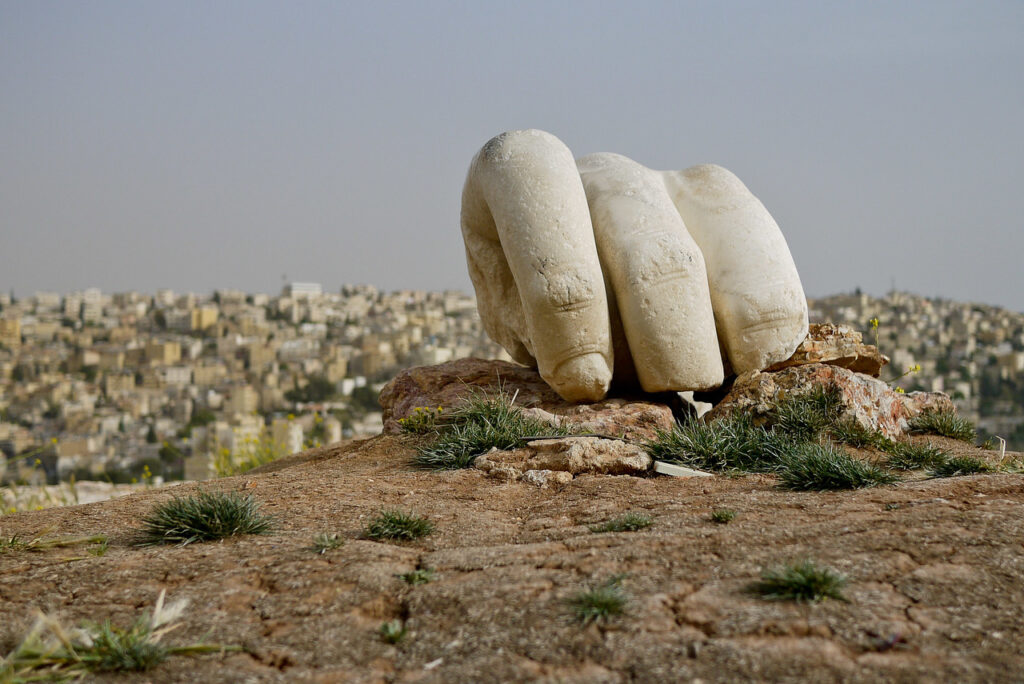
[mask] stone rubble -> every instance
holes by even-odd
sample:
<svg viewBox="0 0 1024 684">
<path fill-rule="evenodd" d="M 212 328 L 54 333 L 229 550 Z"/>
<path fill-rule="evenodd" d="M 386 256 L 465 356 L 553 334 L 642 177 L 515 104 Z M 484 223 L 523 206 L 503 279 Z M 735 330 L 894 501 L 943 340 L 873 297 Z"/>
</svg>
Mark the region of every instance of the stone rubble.
<svg viewBox="0 0 1024 684">
<path fill-rule="evenodd" d="M 788 359 L 768 367 L 764 372 L 774 372 L 790 367 L 815 363 L 824 363 L 841 367 L 878 378 L 882 368 L 889 363 L 889 358 L 881 353 L 875 345 L 864 344 L 861 333 L 855 331 L 847 326 L 828 324 L 810 324 L 807 338 L 797 348 L 793 355 Z"/>
</svg>

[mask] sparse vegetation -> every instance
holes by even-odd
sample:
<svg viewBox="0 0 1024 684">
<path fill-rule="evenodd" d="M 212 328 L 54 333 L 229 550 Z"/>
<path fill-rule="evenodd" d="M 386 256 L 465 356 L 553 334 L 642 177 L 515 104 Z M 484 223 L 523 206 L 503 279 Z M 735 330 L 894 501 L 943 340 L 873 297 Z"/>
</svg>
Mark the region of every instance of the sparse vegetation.
<svg viewBox="0 0 1024 684">
<path fill-rule="evenodd" d="M 770 472 L 777 469 L 782 455 L 788 448 L 788 443 L 762 427 L 755 425 L 747 414 L 736 414 L 708 424 L 698 420 L 691 420 L 678 425 L 670 431 L 659 431 L 654 439 L 644 446 L 653 459 L 679 464 L 690 468 L 720 472 L 730 470 L 753 472 Z"/>
<path fill-rule="evenodd" d="M 344 545 L 345 541 L 339 534 L 323 532 L 314 536 L 312 547 L 314 551 L 320 554 L 324 554 L 329 550 L 337 549 Z"/>
<path fill-rule="evenodd" d="M 734 520 L 737 515 L 736 511 L 728 509 L 718 509 L 712 511 L 710 517 L 711 522 L 718 524 L 727 524 Z"/>
<path fill-rule="evenodd" d="M 816 491 L 854 489 L 892 484 L 898 481 L 898 477 L 878 467 L 855 459 L 845 451 L 832 445 L 823 445 L 812 443 L 804 443 L 795 447 L 793 451 L 784 457 L 783 467 L 779 472 L 782 486 L 788 489 L 805 491 L 810 490 Z"/>
<path fill-rule="evenodd" d="M 390 644 L 397 644 L 406 636 L 407 632 L 406 628 L 399 619 L 394 621 L 386 622 L 381 625 L 378 631 L 383 641 Z"/>
<path fill-rule="evenodd" d="M 934 477 L 950 477 L 993 472 L 994 468 L 984 461 L 972 456 L 960 456 L 949 458 L 935 465 L 929 470 L 929 474 Z"/>
<path fill-rule="evenodd" d="M 606 621 L 611 618 L 622 614 L 625 610 L 628 599 L 621 587 L 622 576 L 615 576 L 597 587 L 579 592 L 569 599 L 569 604 L 573 611 L 577 620 L 584 624 L 602 620 Z"/>
<path fill-rule="evenodd" d="M 237 493 L 201 491 L 197 494 L 185 497 L 176 497 L 169 501 L 158 505 L 143 519 L 142 544 L 175 544 L 184 546 L 191 543 L 222 539 L 230 536 L 268 533 L 274 526 L 273 518 L 262 513 L 258 502 L 250 495 L 243 496 Z"/>
<path fill-rule="evenodd" d="M 443 412 L 443 407 L 439 406 L 436 409 L 432 407 L 415 407 L 414 412 L 408 416 L 399 420 L 402 432 L 408 434 L 420 435 L 429 433 L 435 430 L 439 420 L 442 416 Z"/>
<path fill-rule="evenodd" d="M 494 448 L 502 450 L 520 446 L 527 437 L 545 435 L 568 435 L 570 431 L 530 417 L 524 416 L 520 408 L 502 391 L 495 396 L 489 396 L 479 393 L 472 396 L 442 419 L 434 417 L 434 428 L 428 433 L 434 436 L 418 448 L 415 463 L 421 467 L 433 469 L 453 469 L 469 467 L 477 456 Z"/>
<path fill-rule="evenodd" d="M 151 670 L 171 656 L 242 650 L 238 647 L 206 644 L 175 647 L 161 643 L 162 637 L 179 625 L 174 624 L 185 608 L 185 601 L 164 607 L 164 595 L 162 591 L 153 612 L 141 618 L 128 628 L 119 628 L 107 621 L 101 624 L 88 623 L 77 629 L 66 629 L 53 618 L 41 615 L 29 633 L 15 650 L 0 660 L 0 681 L 7 683 L 80 679 L 91 673 L 116 672 L 141 672 Z"/>
<path fill-rule="evenodd" d="M 944 411 L 926 410 L 909 421 L 910 431 L 916 433 L 935 434 L 966 442 L 973 443 L 977 436 L 975 426 L 968 420 L 958 415 L 953 411 Z"/>
<path fill-rule="evenodd" d="M 838 422 L 841 406 L 839 392 L 835 387 L 825 387 L 821 385 L 816 385 L 808 392 L 796 395 L 791 394 L 781 397 L 767 415 L 767 422 L 773 432 L 796 441 L 815 441 L 827 430 Z"/>
<path fill-rule="evenodd" d="M 87 548 L 87 552 L 91 555 L 98 557 L 101 557 L 105 555 L 109 547 L 109 543 L 106 536 L 102 535 L 95 543 L 94 545 Z"/>
<path fill-rule="evenodd" d="M 435 579 L 436 575 L 435 571 L 431 568 L 423 567 L 425 568 L 419 568 L 409 572 L 396 575 L 408 584 L 415 586 L 417 585 L 430 583 Z"/>
<path fill-rule="evenodd" d="M 50 539 L 45 539 L 38 537 L 27 540 L 22 539 L 15 535 L 5 538 L 0 538 L 0 555 L 6 552 L 29 551 L 39 551 L 52 548 L 68 547 L 91 544 L 102 544 L 105 552 L 107 541 L 106 535 L 99 534 L 82 537 L 69 537 Z"/>
<path fill-rule="evenodd" d="M 369 523 L 364 533 L 365 538 L 377 540 L 411 541 L 433 533 L 434 526 L 428 519 L 396 509 L 383 511 Z"/>
<path fill-rule="evenodd" d="M 286 446 L 276 441 L 267 429 L 263 427 L 257 435 L 240 439 L 234 449 L 222 448 L 214 453 L 211 465 L 216 477 L 224 477 L 243 473 L 276 460 L 288 454 Z"/>
<path fill-rule="evenodd" d="M 630 532 L 645 529 L 653 524 L 653 519 L 646 514 L 630 512 L 601 524 L 590 527 L 591 531 L 596 533 L 605 532 Z"/>
<path fill-rule="evenodd" d="M 949 457 L 948 452 L 930 445 L 913 444 L 905 442 L 891 442 L 887 450 L 888 454 L 885 462 L 888 467 L 899 470 L 915 470 L 925 468 L 934 468 L 945 462 Z"/>
<path fill-rule="evenodd" d="M 801 602 L 816 602 L 830 598 L 846 602 L 841 590 L 849 582 L 846 577 L 827 567 L 820 567 L 811 560 L 802 561 L 764 570 L 761 574 L 761 580 L 750 587 L 752 592 L 768 600 L 791 600 Z"/>
<path fill-rule="evenodd" d="M 851 416 L 837 421 L 829 427 L 829 433 L 834 441 L 856 448 L 872 447 L 884 451 L 889 451 L 893 442 L 878 431 L 866 428 Z"/>
</svg>

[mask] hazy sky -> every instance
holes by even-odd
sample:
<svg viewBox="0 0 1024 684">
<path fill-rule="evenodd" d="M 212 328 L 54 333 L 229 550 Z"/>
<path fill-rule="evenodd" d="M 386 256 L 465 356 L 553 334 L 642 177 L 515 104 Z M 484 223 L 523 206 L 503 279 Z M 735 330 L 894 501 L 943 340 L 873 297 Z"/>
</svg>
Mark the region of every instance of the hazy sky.
<svg viewBox="0 0 1024 684">
<path fill-rule="evenodd" d="M 196 291 L 229 288 L 276 293 L 286 279 L 320 282 L 330 291 L 347 282 L 402 288 L 470 290 L 459 229 L 460 193 L 469 160 L 488 138 L 507 129 L 535 127 L 555 133 L 578 155 L 615 151 L 654 168 L 679 168 L 710 161 L 730 168 L 762 199 L 785 233 L 809 296 L 853 290 L 882 293 L 892 286 L 922 294 L 1024 307 L 1024 2 L 722 2 L 251 2 L 61 2 L 0 0 L 0 287 L 20 294 L 85 288 Z"/>
</svg>

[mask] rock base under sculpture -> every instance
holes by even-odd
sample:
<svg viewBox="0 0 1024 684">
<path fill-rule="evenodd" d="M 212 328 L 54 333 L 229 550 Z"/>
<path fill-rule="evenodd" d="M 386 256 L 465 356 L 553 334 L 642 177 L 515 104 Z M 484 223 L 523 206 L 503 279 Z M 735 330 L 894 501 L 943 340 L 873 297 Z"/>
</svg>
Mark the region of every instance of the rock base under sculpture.
<svg viewBox="0 0 1024 684">
<path fill-rule="evenodd" d="M 417 407 L 443 407 L 447 412 L 475 393 L 495 394 L 500 391 L 511 397 L 515 396 L 515 405 L 524 408 L 524 413 L 557 425 L 572 425 L 582 432 L 621 437 L 636 441 L 652 439 L 658 430 L 670 430 L 675 424 L 671 407 L 650 398 L 614 398 L 591 404 L 576 404 L 565 401 L 548 386 L 536 370 L 503 361 L 467 358 L 446 363 L 403 370 L 382 390 L 379 401 L 383 409 L 384 433 L 396 434 L 402 431 L 398 421 L 412 414 Z"/>
<path fill-rule="evenodd" d="M 777 372 L 751 372 L 738 377 L 728 395 L 705 416 L 705 420 L 712 421 L 735 412 L 749 412 L 755 416 L 767 414 L 777 401 L 787 395 L 799 395 L 813 390 L 815 386 L 833 387 L 838 388 L 843 414 L 854 418 L 865 428 L 880 431 L 888 437 L 896 438 L 906 433 L 909 420 L 925 410 L 953 411 L 954 407 L 949 397 L 942 393 L 916 392 L 906 394 L 898 393 L 884 381 L 840 367 L 826 364 L 811 364 L 786 368 Z"/>
</svg>

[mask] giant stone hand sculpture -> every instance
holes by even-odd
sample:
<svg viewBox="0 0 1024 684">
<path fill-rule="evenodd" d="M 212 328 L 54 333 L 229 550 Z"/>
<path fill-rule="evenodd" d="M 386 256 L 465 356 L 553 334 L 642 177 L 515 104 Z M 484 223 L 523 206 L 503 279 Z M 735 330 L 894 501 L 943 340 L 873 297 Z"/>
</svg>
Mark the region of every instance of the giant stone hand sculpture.
<svg viewBox="0 0 1024 684">
<path fill-rule="evenodd" d="M 593 154 L 574 162 L 571 151 L 555 136 L 538 130 L 504 132 L 486 143 L 471 163 L 463 193 L 461 221 L 469 268 L 485 330 L 518 362 L 537 367 L 542 377 L 567 401 L 597 401 L 605 396 L 613 379 L 626 385 L 638 383 L 647 392 L 714 389 L 724 381 L 723 353 L 736 373 L 761 369 L 788 358 L 808 333 L 807 303 L 791 254 L 775 221 L 737 177 L 719 166 L 703 165 L 680 171 L 656 172 L 618 154 Z"/>
</svg>

